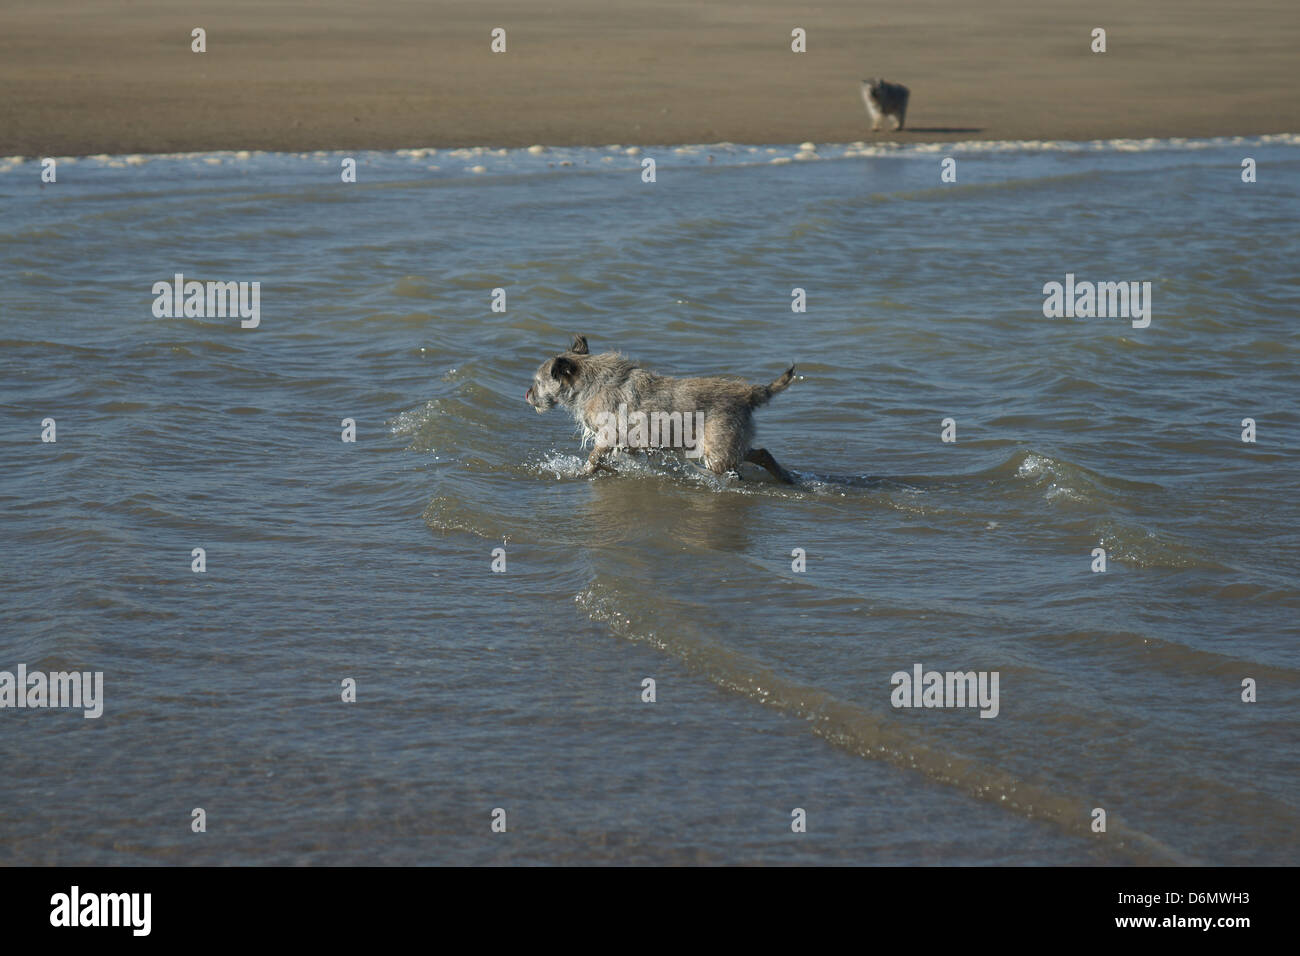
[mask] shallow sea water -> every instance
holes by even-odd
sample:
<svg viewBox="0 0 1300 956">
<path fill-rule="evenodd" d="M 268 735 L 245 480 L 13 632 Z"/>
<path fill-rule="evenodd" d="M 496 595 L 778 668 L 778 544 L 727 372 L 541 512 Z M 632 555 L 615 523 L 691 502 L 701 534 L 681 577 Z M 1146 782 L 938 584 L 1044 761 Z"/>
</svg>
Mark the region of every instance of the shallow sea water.
<svg viewBox="0 0 1300 956">
<path fill-rule="evenodd" d="M 36 161 L 0 160 L 1 670 L 103 670 L 105 713 L 0 709 L 0 861 L 11 863 L 734 863 L 973 864 L 1296 863 L 1300 468 L 1297 458 L 1300 136 L 1241 140 L 1155 142 L 472 150 L 358 154 L 358 182 L 340 183 L 341 154 L 223 154 L 59 160 L 57 184 L 42 186 Z M 579 477 L 585 449 L 561 412 L 537 417 L 522 399 L 534 369 L 577 334 L 673 375 L 730 373 L 767 383 L 794 361 L 801 378 L 757 414 L 761 441 L 800 481 L 786 489 L 751 471 L 722 482 L 674 459 L 618 460 L 619 476 Z M 196 280 L 261 281 L 261 320 L 154 317 L 152 285 L 177 273 Z M 1152 323 L 1043 317 L 1044 283 L 1078 280 L 1151 282 Z M 924 670 L 998 672 L 1000 710 L 893 708 L 891 674 Z M 1258 183 L 1240 181 L 1244 156 L 1258 161 Z M 189 832 L 194 807 L 206 809 L 208 833 Z M 508 833 L 490 832 L 492 809 L 506 809 Z M 958 182 L 940 183 L 940 160 L 952 156 Z M 56 419 L 57 443 L 41 443 L 42 419 Z M 1243 678 L 1258 683 L 1258 703 L 1241 702 Z M 340 702 L 343 679 L 356 679 L 357 703 Z M 791 312 L 791 289 L 806 290 L 807 312 Z M 791 833 L 793 809 L 807 811 L 807 833 Z M 355 419 L 357 442 L 340 441 L 342 419 Z M 1242 419 L 1256 420 L 1257 442 L 1242 443 Z M 1091 832 L 1096 807 L 1107 810 L 1107 833 Z M 506 312 L 491 311 L 492 289 L 506 289 Z"/>
</svg>

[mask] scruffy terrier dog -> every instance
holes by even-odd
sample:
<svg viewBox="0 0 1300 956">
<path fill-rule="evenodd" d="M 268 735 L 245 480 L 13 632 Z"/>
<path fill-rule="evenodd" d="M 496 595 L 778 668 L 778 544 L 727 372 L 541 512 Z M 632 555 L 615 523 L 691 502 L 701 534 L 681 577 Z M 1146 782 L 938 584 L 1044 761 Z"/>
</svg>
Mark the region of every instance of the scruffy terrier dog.
<svg viewBox="0 0 1300 956">
<path fill-rule="evenodd" d="M 586 338 L 578 334 L 567 351 L 541 364 L 524 398 L 539 414 L 559 404 L 570 412 L 583 430 L 583 440 L 595 443 L 584 472 L 588 476 L 599 470 L 615 471 L 603 459 L 614 449 L 685 448 L 687 457 L 701 458 L 708 469 L 719 477 L 735 470 L 743 460 L 763 467 L 783 483 L 794 481 L 766 449 L 753 447 L 752 410 L 767 403 L 771 396 L 786 389 L 794 377 L 794 365 L 770 385 L 752 385 L 740 379 L 724 377 L 676 378 L 649 372 L 614 351 L 591 356 Z"/>
<path fill-rule="evenodd" d="M 872 120 L 872 131 L 879 131 L 882 117 L 893 117 L 895 123 L 894 130 L 902 130 L 910 92 L 906 86 L 886 82 L 882 77 L 870 80 L 863 80 L 861 86 L 861 94 L 865 105 Z"/>
</svg>

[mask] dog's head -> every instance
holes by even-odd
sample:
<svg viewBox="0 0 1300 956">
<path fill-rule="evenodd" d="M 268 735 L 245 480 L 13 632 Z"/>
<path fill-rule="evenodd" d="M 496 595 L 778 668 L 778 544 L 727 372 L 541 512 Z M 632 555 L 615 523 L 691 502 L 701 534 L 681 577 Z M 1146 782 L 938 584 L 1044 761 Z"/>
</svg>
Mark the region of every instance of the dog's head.
<svg viewBox="0 0 1300 956">
<path fill-rule="evenodd" d="M 574 384 L 580 373 L 582 360 L 589 352 L 586 337 L 576 334 L 568 351 L 544 362 L 534 375 L 532 386 L 525 392 L 525 400 L 540 414 L 558 404 L 565 406 L 572 397 Z"/>
</svg>

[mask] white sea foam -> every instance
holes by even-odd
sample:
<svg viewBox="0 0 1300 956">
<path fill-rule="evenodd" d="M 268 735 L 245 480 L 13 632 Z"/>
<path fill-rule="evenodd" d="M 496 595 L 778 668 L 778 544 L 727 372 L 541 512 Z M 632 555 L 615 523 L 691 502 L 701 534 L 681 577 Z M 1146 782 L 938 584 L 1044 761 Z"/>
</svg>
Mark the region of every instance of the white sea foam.
<svg viewBox="0 0 1300 956">
<path fill-rule="evenodd" d="M 1300 147 L 1300 132 L 1247 137 L 1111 139 L 1086 141 L 1050 140 L 997 141 L 975 140 L 907 144 L 894 142 L 833 144 L 741 145 L 730 143 L 641 146 L 559 147 L 538 144 L 517 150 L 482 146 L 442 150 L 448 155 L 468 162 L 461 172 L 523 173 L 554 167 L 579 167 L 603 160 L 617 168 L 640 169 L 640 156 L 651 156 L 676 165 L 751 165 L 797 161 L 890 157 L 928 159 L 936 155 L 957 155 L 1058 153 L 1062 154 L 1135 153 L 1178 150 L 1194 151 L 1228 147 Z M 278 153 L 245 150 L 121 155 L 99 154 L 81 158 L 92 166 L 107 168 L 146 167 L 158 162 L 187 162 L 213 166 L 254 163 L 273 157 L 294 156 L 302 160 L 336 168 L 343 157 L 365 158 L 370 163 L 408 163 L 428 168 L 423 161 L 440 153 L 435 147 L 388 151 L 348 150 Z M 29 174 L 31 165 L 39 166 L 42 157 L 0 156 L 0 173 Z M 58 164 L 75 162 L 78 157 L 56 157 Z M 450 168 L 444 175 L 456 175 Z"/>
</svg>

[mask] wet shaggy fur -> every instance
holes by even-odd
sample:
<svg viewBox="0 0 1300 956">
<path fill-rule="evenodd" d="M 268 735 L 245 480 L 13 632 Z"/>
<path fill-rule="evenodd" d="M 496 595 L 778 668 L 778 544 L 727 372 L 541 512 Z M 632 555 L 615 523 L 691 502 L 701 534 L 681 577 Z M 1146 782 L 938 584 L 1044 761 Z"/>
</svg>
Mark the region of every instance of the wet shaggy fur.
<svg viewBox="0 0 1300 956">
<path fill-rule="evenodd" d="M 791 477 L 764 448 L 754 448 L 752 411 L 789 386 L 795 374 L 793 366 L 769 385 L 755 385 L 730 377 L 676 378 L 657 374 L 639 367 L 618 352 L 590 355 L 586 338 L 576 335 L 568 351 L 542 362 L 524 398 L 539 414 L 557 405 L 569 410 L 583 430 L 584 438 L 595 442 L 584 473 L 589 475 L 598 470 L 614 471 L 604 460 L 615 446 L 601 443 L 601 415 L 617 416 L 620 403 L 629 415 L 634 412 L 692 415 L 703 412 L 703 428 L 695 438 L 704 465 L 717 476 L 735 471 L 743 460 L 764 467 L 781 482 L 792 483 Z"/>
<path fill-rule="evenodd" d="M 903 128 L 910 92 L 906 86 L 887 82 L 882 78 L 861 81 L 861 94 L 865 105 L 872 120 L 872 131 L 879 131 L 882 117 L 893 117 L 895 123 L 894 129 L 899 131 Z"/>
</svg>

